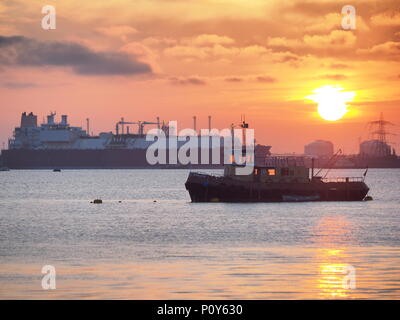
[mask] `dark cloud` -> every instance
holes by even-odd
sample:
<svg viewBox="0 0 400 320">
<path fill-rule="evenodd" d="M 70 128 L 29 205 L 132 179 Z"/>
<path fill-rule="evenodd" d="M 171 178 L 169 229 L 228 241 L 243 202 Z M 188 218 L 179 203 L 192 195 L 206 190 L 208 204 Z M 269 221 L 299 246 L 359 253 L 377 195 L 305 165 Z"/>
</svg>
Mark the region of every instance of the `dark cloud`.
<svg viewBox="0 0 400 320">
<path fill-rule="evenodd" d="M 19 89 L 34 88 L 38 86 L 34 83 L 28 82 L 4 82 L 6 83 L 2 83 L 1 86 L 10 89 Z"/>
<path fill-rule="evenodd" d="M 134 60 L 134 58 L 124 53 L 112 52 L 96 52 L 80 44 L 69 42 L 47 41 L 46 42 L 19 36 L 5 37 L 0 35 L 0 65 L 9 65 L 38 67 L 45 66 L 70 67 L 75 73 L 83 75 L 101 75 L 105 76 L 110 75 L 123 75 L 127 76 L 140 74 L 151 73 L 151 67 L 144 63 Z"/>
<path fill-rule="evenodd" d="M 259 82 L 266 83 L 272 83 L 276 82 L 276 79 L 272 77 L 268 76 L 260 76 L 255 79 Z"/>
<path fill-rule="evenodd" d="M 232 82 L 236 83 L 244 81 L 243 80 L 242 78 L 234 77 L 229 77 L 231 78 L 226 78 L 225 81 L 228 82 Z"/>
<path fill-rule="evenodd" d="M 290 52 L 286 52 L 282 53 L 277 50 L 277 56 L 274 60 L 274 62 L 279 63 L 293 62 L 297 62 L 301 59 L 300 58 L 299 56 L 295 54 Z"/>
<path fill-rule="evenodd" d="M 349 65 L 341 63 L 334 63 L 329 66 L 332 69 L 345 69 L 349 68 Z"/>
<path fill-rule="evenodd" d="M 179 78 L 173 77 L 169 79 L 173 85 L 194 85 L 199 86 L 206 85 L 206 83 L 204 80 L 197 78 L 193 77 L 185 78 Z"/>
</svg>

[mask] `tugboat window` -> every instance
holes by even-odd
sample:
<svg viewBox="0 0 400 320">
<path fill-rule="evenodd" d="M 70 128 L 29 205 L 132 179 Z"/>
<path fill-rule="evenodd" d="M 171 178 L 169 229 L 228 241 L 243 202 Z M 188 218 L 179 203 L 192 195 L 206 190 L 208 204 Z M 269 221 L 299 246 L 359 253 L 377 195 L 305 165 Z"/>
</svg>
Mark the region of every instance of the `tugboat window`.
<svg viewBox="0 0 400 320">
<path fill-rule="evenodd" d="M 273 176 L 277 174 L 276 173 L 275 169 L 268 169 L 268 174 L 269 176 Z"/>
<path fill-rule="evenodd" d="M 281 176 L 289 176 L 289 169 L 287 168 L 282 168 L 281 171 Z"/>
<path fill-rule="evenodd" d="M 261 169 L 261 173 L 262 175 L 266 175 L 267 172 L 266 169 Z"/>
</svg>

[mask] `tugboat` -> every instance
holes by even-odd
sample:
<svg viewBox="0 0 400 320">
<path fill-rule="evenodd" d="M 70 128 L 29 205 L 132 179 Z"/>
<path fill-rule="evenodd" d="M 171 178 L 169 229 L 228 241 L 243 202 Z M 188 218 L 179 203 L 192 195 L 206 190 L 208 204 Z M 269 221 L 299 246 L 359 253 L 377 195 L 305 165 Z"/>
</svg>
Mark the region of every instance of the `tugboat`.
<svg viewBox="0 0 400 320">
<path fill-rule="evenodd" d="M 315 175 L 313 166 L 310 178 L 310 170 L 300 160 L 287 158 L 271 158 L 262 165 L 254 166 L 253 172 L 249 175 L 236 175 L 236 170 L 240 165 L 233 163 L 225 166 L 223 176 L 215 176 L 201 173 L 191 172 L 185 184 L 191 198 L 192 202 L 295 202 L 318 201 L 363 201 L 369 192 L 369 188 L 364 181 L 367 170 L 363 177 L 328 178 Z"/>
</svg>

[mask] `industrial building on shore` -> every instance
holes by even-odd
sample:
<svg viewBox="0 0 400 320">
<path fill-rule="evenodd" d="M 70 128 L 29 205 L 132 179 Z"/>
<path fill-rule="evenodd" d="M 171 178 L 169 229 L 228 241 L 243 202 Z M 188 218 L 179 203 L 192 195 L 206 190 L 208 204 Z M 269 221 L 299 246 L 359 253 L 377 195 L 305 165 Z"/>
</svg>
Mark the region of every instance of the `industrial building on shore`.
<svg viewBox="0 0 400 320">
<path fill-rule="evenodd" d="M 334 146 L 332 142 L 323 140 L 317 140 L 315 141 L 310 143 L 304 146 L 304 154 L 307 156 L 317 158 L 329 158 L 333 156 L 334 152 Z"/>
</svg>

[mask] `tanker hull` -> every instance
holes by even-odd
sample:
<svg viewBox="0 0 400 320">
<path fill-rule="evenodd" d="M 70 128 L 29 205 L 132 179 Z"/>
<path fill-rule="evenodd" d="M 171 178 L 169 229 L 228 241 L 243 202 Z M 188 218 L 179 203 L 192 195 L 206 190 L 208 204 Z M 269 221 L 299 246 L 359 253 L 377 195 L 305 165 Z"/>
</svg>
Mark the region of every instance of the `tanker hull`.
<svg viewBox="0 0 400 320">
<path fill-rule="evenodd" d="M 52 169 L 56 168 L 63 169 L 125 169 L 148 168 L 222 168 L 223 164 L 216 164 L 212 165 L 206 164 L 191 164 L 187 165 L 179 164 L 161 164 L 151 165 L 146 161 L 146 149 L 116 149 L 86 150 L 72 149 L 36 150 L 12 149 L 2 151 L 2 160 L 3 166 L 13 169 Z"/>
</svg>

